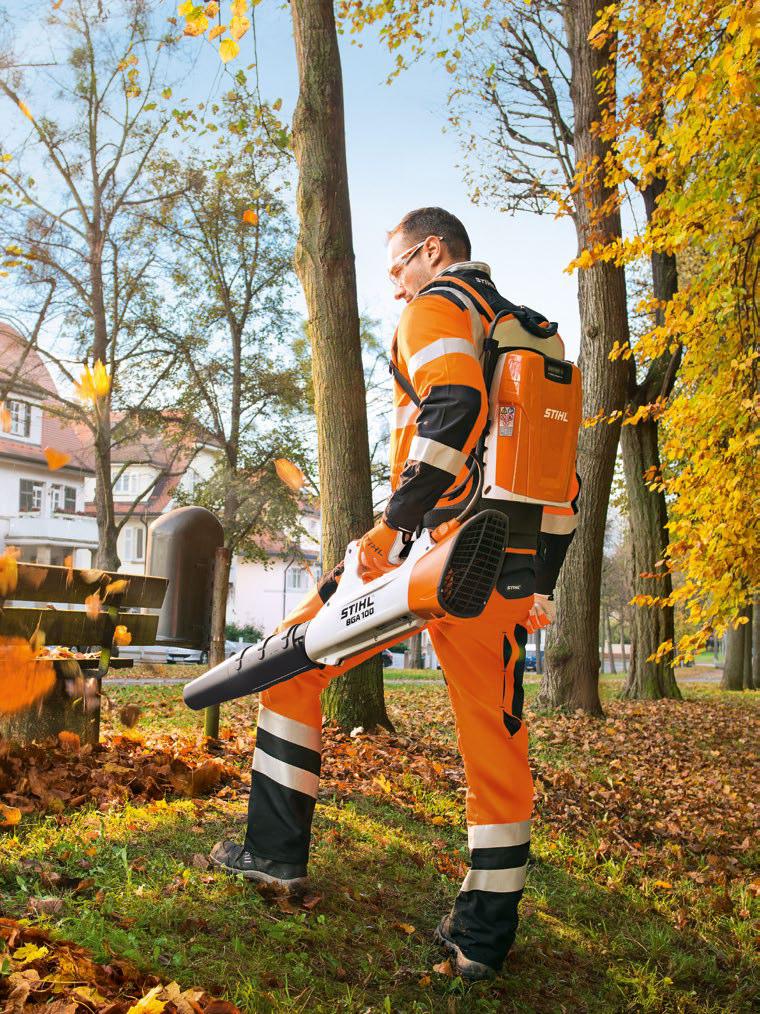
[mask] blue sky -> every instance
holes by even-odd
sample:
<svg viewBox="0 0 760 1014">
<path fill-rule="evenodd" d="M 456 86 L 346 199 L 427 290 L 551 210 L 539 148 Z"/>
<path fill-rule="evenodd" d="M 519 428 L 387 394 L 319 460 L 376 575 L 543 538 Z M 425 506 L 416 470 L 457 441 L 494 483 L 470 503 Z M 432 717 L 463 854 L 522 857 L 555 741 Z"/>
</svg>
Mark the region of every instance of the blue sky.
<svg viewBox="0 0 760 1014">
<path fill-rule="evenodd" d="M 446 96 L 452 80 L 439 63 L 417 64 L 390 85 L 385 83 L 393 62 L 372 31 L 361 36 L 361 49 L 344 36 L 340 41 L 343 68 L 349 181 L 360 310 L 381 321 L 388 345 L 401 307 L 393 299 L 386 273 L 385 232 L 412 208 L 424 205 L 441 205 L 462 218 L 472 238 L 474 258 L 490 263 L 497 286 L 512 301 L 532 306 L 560 324 L 570 358 L 577 357 L 579 329 L 575 278 L 562 272 L 575 253 L 575 235 L 571 222 L 526 214 L 511 216 L 471 204 L 459 167 L 460 155 L 455 134 L 442 132 L 447 120 Z M 259 80 L 263 99 L 283 98 L 283 115 L 290 117 L 297 97 L 298 84 L 289 8 L 273 0 L 266 0 L 256 8 Z M 192 73 L 193 98 L 208 97 L 226 83 L 216 51 L 204 43 Z M 251 32 L 241 40 L 241 57 L 228 67 L 232 70 L 254 61 L 253 37 Z M 198 47 L 197 40 L 187 40 L 182 45 Z M 177 7 L 167 3 L 167 14 Z"/>
</svg>

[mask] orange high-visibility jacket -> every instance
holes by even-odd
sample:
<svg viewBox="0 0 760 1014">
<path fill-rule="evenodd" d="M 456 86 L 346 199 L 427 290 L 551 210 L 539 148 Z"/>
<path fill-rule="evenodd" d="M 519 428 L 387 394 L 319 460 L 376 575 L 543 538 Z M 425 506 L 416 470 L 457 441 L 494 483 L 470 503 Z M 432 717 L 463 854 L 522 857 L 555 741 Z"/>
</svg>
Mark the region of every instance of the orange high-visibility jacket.
<svg viewBox="0 0 760 1014">
<path fill-rule="evenodd" d="M 488 266 L 480 262 L 466 262 L 447 267 L 404 308 L 393 342 L 391 358 L 405 385 L 395 384 L 391 425 L 391 494 L 383 519 L 393 528 L 409 531 L 435 522 L 435 508 L 449 507 L 467 497 L 465 490 L 452 500 L 441 499 L 467 476 L 466 459 L 475 447 L 488 417 L 488 401 L 480 358 L 485 334 L 496 312 L 514 306 L 496 291 Z M 577 523 L 578 487 L 570 500 L 561 506 L 525 509 L 515 504 L 512 525 L 515 534 L 509 544 L 537 551 L 537 591 L 551 592 Z M 419 402 L 418 406 L 403 387 L 410 386 Z"/>
</svg>

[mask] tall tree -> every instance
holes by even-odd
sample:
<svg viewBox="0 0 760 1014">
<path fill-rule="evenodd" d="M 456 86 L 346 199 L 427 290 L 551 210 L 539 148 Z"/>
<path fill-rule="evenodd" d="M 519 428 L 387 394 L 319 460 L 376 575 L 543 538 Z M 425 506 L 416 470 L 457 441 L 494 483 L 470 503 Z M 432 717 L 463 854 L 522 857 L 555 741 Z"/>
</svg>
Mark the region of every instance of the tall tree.
<svg viewBox="0 0 760 1014">
<path fill-rule="evenodd" d="M 341 560 L 349 542 L 364 533 L 373 524 L 369 450 L 345 146 L 342 76 L 332 0 L 293 0 L 291 7 L 299 81 L 299 95 L 293 122 L 292 141 L 299 172 L 297 206 L 300 225 L 295 262 L 307 303 L 317 435 L 322 517 L 322 566 L 328 570 Z M 390 725 L 385 709 L 381 664 L 379 658 L 363 663 L 332 684 L 324 694 L 325 713 L 344 727 Z M 180 6 L 187 34 L 220 37 L 219 54 L 225 63 L 239 52 L 238 39 L 250 29 L 247 0 L 231 0 L 229 11 L 232 17 L 211 28 L 205 6 L 188 2 Z M 216 17 L 222 18 L 222 7 L 214 3 Z"/>
<path fill-rule="evenodd" d="M 173 350 L 178 366 L 174 379 L 174 407 L 183 419 L 194 420 L 198 434 L 220 450 L 213 473 L 187 493 L 193 502 L 210 508 L 223 524 L 226 551 L 216 563 L 221 569 L 211 625 L 223 634 L 231 558 L 236 554 L 249 559 L 267 559 L 259 540 L 298 540 L 300 495 L 280 481 L 273 463 L 282 457 L 303 465 L 308 454 L 302 436 L 305 401 L 304 365 L 297 351 L 297 327 L 290 301 L 295 282 L 293 263 L 294 230 L 283 200 L 287 163 L 286 138 L 274 112 L 266 106 L 256 106 L 245 87 L 245 75 L 240 71 L 238 86 L 209 111 L 218 141 L 206 155 L 184 154 L 181 160 L 162 150 L 150 168 L 155 192 L 164 192 L 173 181 L 179 192 L 169 208 L 162 206 L 159 214 L 143 212 L 143 238 L 156 246 L 158 262 L 172 286 L 161 293 L 144 325 L 154 340 Z"/>
<path fill-rule="evenodd" d="M 55 349 L 46 348 L 46 357 L 83 399 L 63 398 L 55 409 L 89 431 L 95 463 L 99 566 L 115 570 L 119 563 L 116 546 L 118 528 L 113 505 L 113 483 L 124 466 L 112 469 L 112 448 L 131 425 L 129 413 L 113 416 L 113 407 L 130 407 L 133 388 L 141 387 L 141 404 L 147 404 L 173 366 L 139 331 L 138 303 L 150 283 L 155 263 L 154 248 L 135 243 L 135 213 L 166 195 L 147 192 L 145 168 L 161 139 L 188 122 L 190 114 L 173 112 L 166 104 L 170 93 L 165 76 L 165 57 L 171 41 L 154 36 L 148 0 L 124 0 L 116 7 L 93 0 L 74 0 L 48 15 L 45 31 L 52 54 L 50 61 L 36 66 L 9 52 L 0 57 L 0 92 L 8 119 L 26 127 L 3 141 L 8 147 L 0 164 L 0 199 L 3 209 L 0 232 L 23 311 L 33 318 L 49 299 L 48 319 L 55 322 L 59 337 Z M 83 378 L 76 361 L 89 363 Z"/>
<path fill-rule="evenodd" d="M 295 264 L 305 292 L 309 315 L 323 523 L 322 538 L 324 567 L 329 568 L 341 560 L 348 542 L 357 538 L 373 524 L 369 450 L 363 375 L 344 132 L 342 75 L 332 0 L 295 0 L 291 3 L 300 89 L 293 122 L 293 144 L 299 171 L 297 202 L 300 224 Z M 345 727 L 389 725 L 383 697 L 381 661 L 377 658 L 360 665 L 327 689 L 324 702 L 327 714 Z"/>
<path fill-rule="evenodd" d="M 592 45 L 607 46 L 614 39 L 629 88 L 615 110 L 608 104 L 598 130 L 613 148 L 603 173 L 610 184 L 632 179 L 655 190 L 646 229 L 622 242 L 603 243 L 588 251 L 590 260 L 630 264 L 659 257 L 664 273 L 673 271 L 667 258 L 678 258 L 680 290 L 665 303 L 648 301 L 640 308 L 651 315 L 651 324 L 637 341 L 637 358 L 647 368 L 681 359 L 677 385 L 670 400 L 655 398 L 639 412 L 660 414 L 662 463 L 647 470 L 650 484 L 668 496 L 670 512 L 666 566 L 681 577 L 673 593 L 640 594 L 634 600 L 650 606 L 681 606 L 685 627 L 675 646 L 677 658 L 689 658 L 742 614 L 760 585 L 760 531 L 746 493 L 757 486 L 758 406 L 757 365 L 760 354 L 760 315 L 758 311 L 758 203 L 760 124 L 753 112 L 760 76 L 756 53 L 760 32 L 751 4 L 695 0 L 626 0 L 603 7 L 592 35 Z M 668 656 L 675 645 L 665 640 L 658 654 Z"/>
</svg>

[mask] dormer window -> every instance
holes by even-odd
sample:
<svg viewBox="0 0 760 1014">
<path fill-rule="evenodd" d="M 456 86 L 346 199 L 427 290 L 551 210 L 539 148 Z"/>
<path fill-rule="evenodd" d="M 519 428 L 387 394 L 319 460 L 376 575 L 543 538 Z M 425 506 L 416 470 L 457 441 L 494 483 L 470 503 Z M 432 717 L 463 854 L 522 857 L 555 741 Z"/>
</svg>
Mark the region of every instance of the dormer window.
<svg viewBox="0 0 760 1014">
<path fill-rule="evenodd" d="M 9 430 L 10 434 L 26 438 L 30 437 L 31 427 L 31 408 L 30 404 L 22 401 L 8 399 L 8 408 L 10 415 L 10 426 Z"/>
</svg>

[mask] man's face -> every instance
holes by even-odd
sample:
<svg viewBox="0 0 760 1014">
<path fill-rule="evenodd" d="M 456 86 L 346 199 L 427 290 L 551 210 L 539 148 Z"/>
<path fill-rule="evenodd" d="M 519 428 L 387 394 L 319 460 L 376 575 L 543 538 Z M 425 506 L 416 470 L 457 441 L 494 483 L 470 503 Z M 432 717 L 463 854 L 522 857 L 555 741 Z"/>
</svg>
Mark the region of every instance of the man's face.
<svg viewBox="0 0 760 1014">
<path fill-rule="evenodd" d="M 454 262 L 440 237 L 430 236 L 422 241 L 410 239 L 408 235 L 401 232 L 393 235 L 388 244 L 388 260 L 389 272 L 394 288 L 394 298 L 403 300 L 407 303 L 447 265 Z"/>
</svg>

